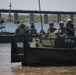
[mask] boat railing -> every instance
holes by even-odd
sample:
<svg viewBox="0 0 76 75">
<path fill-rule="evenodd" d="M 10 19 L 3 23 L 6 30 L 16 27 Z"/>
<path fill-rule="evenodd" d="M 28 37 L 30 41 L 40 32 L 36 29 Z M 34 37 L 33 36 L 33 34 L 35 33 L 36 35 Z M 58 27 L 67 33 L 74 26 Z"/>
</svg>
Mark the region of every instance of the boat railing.
<svg viewBox="0 0 76 75">
<path fill-rule="evenodd" d="M 42 46 L 47 47 L 55 47 L 68 48 L 72 48 L 76 47 L 76 38 L 74 37 L 70 38 L 72 37 L 65 38 L 61 37 L 53 38 L 42 38 L 41 36 L 40 40 L 40 44 L 41 42 Z"/>
</svg>

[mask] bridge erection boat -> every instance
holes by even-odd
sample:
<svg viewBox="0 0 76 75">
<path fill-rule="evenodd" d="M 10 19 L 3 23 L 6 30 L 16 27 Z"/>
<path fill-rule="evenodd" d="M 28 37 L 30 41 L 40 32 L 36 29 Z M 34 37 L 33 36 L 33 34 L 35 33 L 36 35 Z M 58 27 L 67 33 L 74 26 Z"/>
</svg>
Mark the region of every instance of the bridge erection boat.
<svg viewBox="0 0 76 75">
<path fill-rule="evenodd" d="M 22 62 L 22 66 L 46 66 L 50 65 L 55 66 L 61 65 L 60 66 L 66 65 L 64 66 L 68 65 L 69 66 L 76 65 L 76 37 L 70 37 L 72 38 L 68 37 L 56 37 L 53 35 L 51 35 L 51 36 L 47 38 L 47 37 L 42 36 L 36 37 L 36 36 L 32 38 L 32 41 L 30 42 L 26 39 L 28 38 L 24 38 L 23 45 L 23 47 L 19 47 L 17 43 L 15 42 L 14 38 L 12 38 L 11 45 L 11 60 L 12 64 L 14 62 Z M 40 0 L 38 0 L 39 6 L 40 17 L 41 23 L 41 29 L 43 30 L 42 20 L 41 13 Z M 53 36 L 55 37 L 52 37 Z"/>
<path fill-rule="evenodd" d="M 30 42 L 32 43 L 28 42 L 29 41 L 25 38 L 24 37 L 23 47 L 18 47 L 18 46 L 14 39 L 12 39 L 11 46 L 11 60 L 12 64 L 14 62 L 22 62 L 22 65 L 25 66 L 46 66 L 50 65 L 55 66 L 60 66 L 58 65 L 62 66 L 66 65 L 65 66 L 69 65 L 68 66 L 76 65 L 76 40 L 75 36 L 74 38 L 63 38 L 59 37 L 53 38 L 48 38 L 36 37 L 35 36 L 34 41 Z"/>
</svg>

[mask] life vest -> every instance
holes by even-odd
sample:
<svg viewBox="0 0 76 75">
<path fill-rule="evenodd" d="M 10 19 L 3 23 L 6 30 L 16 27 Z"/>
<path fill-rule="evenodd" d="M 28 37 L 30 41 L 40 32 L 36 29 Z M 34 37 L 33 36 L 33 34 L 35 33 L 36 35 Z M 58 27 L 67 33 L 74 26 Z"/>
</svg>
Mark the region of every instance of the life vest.
<svg viewBox="0 0 76 75">
<path fill-rule="evenodd" d="M 67 30 L 65 28 L 61 29 L 59 28 L 56 32 L 57 36 L 58 35 L 68 34 Z"/>
<path fill-rule="evenodd" d="M 55 31 L 57 29 L 55 28 L 49 28 L 48 30 L 50 33 Z"/>
</svg>

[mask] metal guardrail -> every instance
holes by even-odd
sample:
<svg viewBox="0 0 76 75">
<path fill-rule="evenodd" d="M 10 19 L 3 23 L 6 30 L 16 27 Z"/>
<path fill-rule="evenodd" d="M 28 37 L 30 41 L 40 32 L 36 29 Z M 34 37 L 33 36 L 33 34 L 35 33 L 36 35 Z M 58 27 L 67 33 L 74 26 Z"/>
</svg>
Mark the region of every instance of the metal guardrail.
<svg viewBox="0 0 76 75">
<path fill-rule="evenodd" d="M 41 11 L 42 14 L 76 14 L 76 12 L 70 11 Z M 38 10 L 16 10 L 12 9 L 11 12 L 12 13 L 32 13 L 39 14 L 41 12 Z M 9 11 L 9 9 L 0 9 L 0 12 L 4 13 L 8 13 Z"/>
</svg>

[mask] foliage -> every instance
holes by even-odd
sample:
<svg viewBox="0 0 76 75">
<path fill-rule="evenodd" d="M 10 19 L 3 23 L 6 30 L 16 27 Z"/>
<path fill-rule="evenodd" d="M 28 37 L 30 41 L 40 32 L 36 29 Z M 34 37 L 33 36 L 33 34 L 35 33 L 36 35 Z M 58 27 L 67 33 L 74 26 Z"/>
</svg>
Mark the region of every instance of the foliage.
<svg viewBox="0 0 76 75">
<path fill-rule="evenodd" d="M 28 23 L 29 21 L 30 23 L 30 17 L 27 13 L 26 15 L 18 15 L 18 20 L 21 21 L 21 20 Z M 48 13 L 48 22 L 53 21 L 53 22 L 57 22 L 57 15 L 53 14 L 51 14 L 49 15 Z M 9 21 L 8 20 L 8 15 L 7 14 L 3 14 L 2 17 L 2 19 L 6 22 L 13 22 L 14 20 L 14 15 L 11 16 L 11 19 L 13 20 Z M 34 14 L 34 22 L 36 23 L 41 21 L 40 15 L 38 14 Z M 61 15 L 61 21 L 62 19 L 65 23 L 69 17 L 69 15 L 65 14 L 63 15 Z M 45 15 L 41 14 L 42 20 L 43 23 L 44 21 L 44 16 Z M 76 15 L 74 15 L 74 22 L 76 22 Z"/>
</svg>

